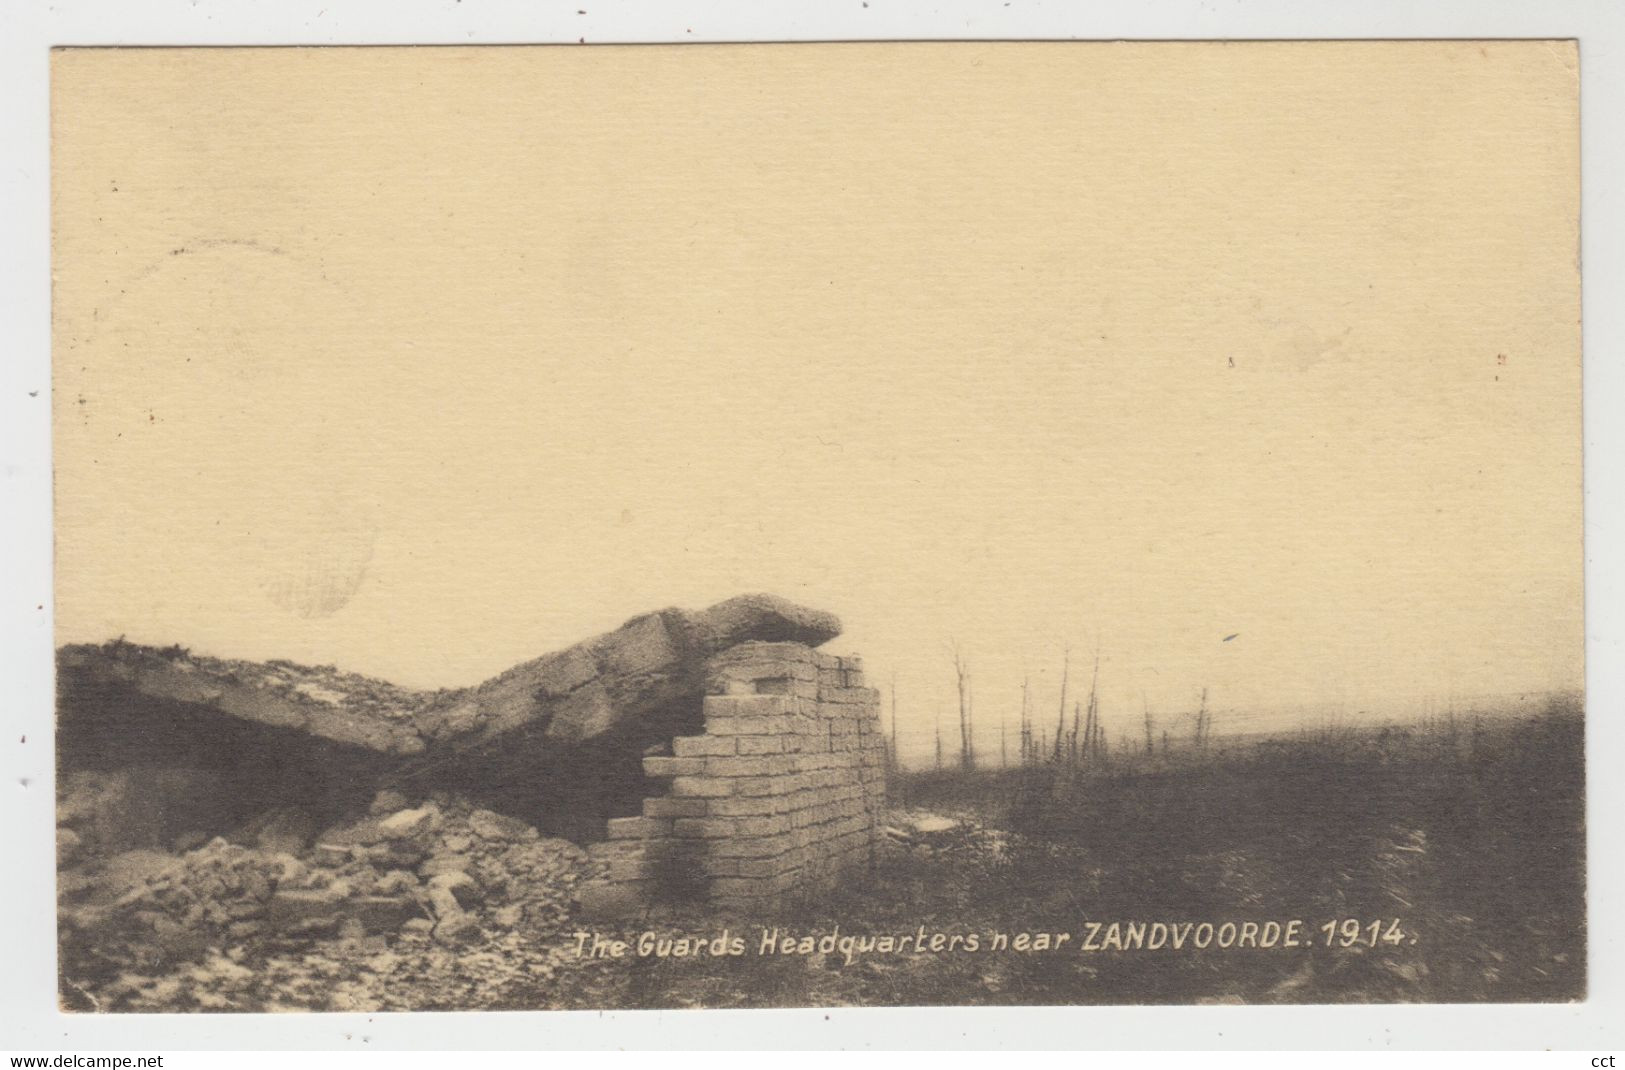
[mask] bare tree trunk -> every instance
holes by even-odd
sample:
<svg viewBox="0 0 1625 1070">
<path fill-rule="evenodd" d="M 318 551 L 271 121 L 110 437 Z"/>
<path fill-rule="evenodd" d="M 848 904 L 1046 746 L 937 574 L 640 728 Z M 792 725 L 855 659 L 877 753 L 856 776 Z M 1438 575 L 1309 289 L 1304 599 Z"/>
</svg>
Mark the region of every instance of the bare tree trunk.
<svg viewBox="0 0 1625 1070">
<path fill-rule="evenodd" d="M 1025 767 L 1033 762 L 1033 746 L 1030 717 L 1029 694 L 1029 680 L 1025 676 L 1022 687 L 1021 722 L 1020 731 L 1021 753 L 1021 765 Z"/>
<path fill-rule="evenodd" d="M 1084 748 L 1080 735 L 1080 704 L 1074 701 L 1074 713 L 1072 727 L 1068 736 L 1068 765 L 1076 767 L 1080 762 Z"/>
<path fill-rule="evenodd" d="M 1053 759 L 1058 765 L 1062 757 L 1062 750 L 1065 721 L 1065 711 L 1069 666 L 1070 649 L 1065 648 L 1063 658 L 1063 675 L 1061 685 L 1061 696 L 1055 740 Z"/>
<path fill-rule="evenodd" d="M 1099 642 L 1097 638 L 1097 646 L 1094 661 L 1088 705 L 1088 727 L 1080 749 L 1080 756 L 1085 759 L 1100 752 L 1096 738 L 1099 722 L 1098 699 L 1098 685 L 1100 658 Z"/>
<path fill-rule="evenodd" d="M 950 646 L 956 678 L 959 704 L 961 747 L 960 761 L 962 770 L 969 771 L 975 767 L 973 732 L 973 719 L 969 671 L 957 641 L 952 641 Z"/>
<path fill-rule="evenodd" d="M 942 770 L 943 754 L 941 730 L 941 713 L 939 704 L 935 720 L 935 767 L 938 772 Z"/>
</svg>

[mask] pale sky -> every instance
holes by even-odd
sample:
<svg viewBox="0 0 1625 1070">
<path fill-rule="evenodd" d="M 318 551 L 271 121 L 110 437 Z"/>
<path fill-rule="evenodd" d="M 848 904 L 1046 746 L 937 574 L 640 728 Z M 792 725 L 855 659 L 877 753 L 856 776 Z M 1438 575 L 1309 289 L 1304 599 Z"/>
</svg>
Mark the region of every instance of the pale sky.
<svg viewBox="0 0 1625 1070">
<path fill-rule="evenodd" d="M 1084 686 L 1097 641 L 1107 718 L 1190 709 L 1203 685 L 1221 710 L 1405 703 L 1417 696 L 1579 686 L 1582 648 L 1575 52 L 1569 45 L 1513 43 L 1290 45 L 1091 45 L 65 52 L 54 60 L 58 639 L 182 642 L 200 653 L 333 664 L 415 686 L 462 686 L 666 604 L 699 607 L 743 591 L 772 591 L 837 613 L 879 687 L 896 675 L 903 729 L 922 754 L 937 703 L 953 726 L 949 638 L 967 651 L 986 733 L 1031 671 L 1036 705 L 1052 725 L 1063 646 Z"/>
</svg>

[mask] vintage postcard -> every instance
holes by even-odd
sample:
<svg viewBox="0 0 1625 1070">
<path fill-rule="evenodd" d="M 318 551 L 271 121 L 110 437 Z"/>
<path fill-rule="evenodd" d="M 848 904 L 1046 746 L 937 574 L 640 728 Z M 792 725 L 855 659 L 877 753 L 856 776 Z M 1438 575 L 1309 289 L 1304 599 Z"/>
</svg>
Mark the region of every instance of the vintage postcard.
<svg viewBox="0 0 1625 1070">
<path fill-rule="evenodd" d="M 79 1012 L 1575 1001 L 1586 995 L 1578 56 L 1570 40 L 1260 43 L 938 43 L 579 47 L 59 49 L 51 59 L 59 1001 Z"/>
</svg>

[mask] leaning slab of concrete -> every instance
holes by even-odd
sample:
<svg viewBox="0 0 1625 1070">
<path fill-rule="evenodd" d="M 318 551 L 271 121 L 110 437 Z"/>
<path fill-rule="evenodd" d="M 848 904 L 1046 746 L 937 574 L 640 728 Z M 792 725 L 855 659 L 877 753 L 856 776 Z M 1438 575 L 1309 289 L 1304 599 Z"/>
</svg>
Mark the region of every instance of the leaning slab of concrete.
<svg viewBox="0 0 1625 1070">
<path fill-rule="evenodd" d="M 434 746 L 453 749 L 484 744 L 521 730 L 535 730 L 548 739 L 574 744 L 638 726 L 673 702 L 702 692 L 704 662 L 713 654 L 749 640 L 779 640 L 818 645 L 840 634 L 840 622 L 832 615 L 767 595 L 748 595 L 731 599 L 698 613 L 669 609 L 636 617 L 617 630 L 517 666 L 491 680 L 431 708 L 415 719 L 416 730 Z"/>
</svg>

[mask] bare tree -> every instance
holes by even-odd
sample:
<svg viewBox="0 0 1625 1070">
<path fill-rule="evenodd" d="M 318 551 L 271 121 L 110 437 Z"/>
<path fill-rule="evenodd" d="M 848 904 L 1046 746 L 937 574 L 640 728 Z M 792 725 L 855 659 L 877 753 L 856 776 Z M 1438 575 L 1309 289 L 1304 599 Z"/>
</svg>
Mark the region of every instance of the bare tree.
<svg viewBox="0 0 1625 1070">
<path fill-rule="evenodd" d="M 1053 760 L 1058 764 L 1062 756 L 1063 738 L 1065 730 L 1065 713 L 1069 668 L 1070 647 L 1064 649 L 1063 658 L 1063 674 L 1061 684 L 1061 693 L 1056 736 L 1055 734 Z"/>
<path fill-rule="evenodd" d="M 1098 685 L 1100 658 L 1099 642 L 1097 641 L 1084 734 L 1078 747 L 1079 757 L 1086 762 L 1090 756 L 1098 753 L 1099 710 L 1098 703 Z"/>
<path fill-rule="evenodd" d="M 935 722 L 935 767 L 937 771 L 941 772 L 943 761 L 943 752 L 941 730 L 941 709 L 939 703 L 936 709 Z"/>
<path fill-rule="evenodd" d="M 957 640 L 950 640 L 950 649 L 958 691 L 961 745 L 960 760 L 962 770 L 968 771 L 975 768 L 972 700 L 969 667 Z"/>
<path fill-rule="evenodd" d="M 1020 727 L 1021 764 L 1025 766 L 1032 763 L 1034 758 L 1034 743 L 1032 737 L 1032 726 L 1030 718 L 1029 689 L 1029 679 L 1024 676 L 1022 687 L 1021 722 Z"/>
<path fill-rule="evenodd" d="M 1001 703 L 999 724 L 1000 754 L 1000 766 L 1001 770 L 1008 767 L 1007 743 L 1006 737 L 1007 717 L 1006 712 Z"/>
</svg>

